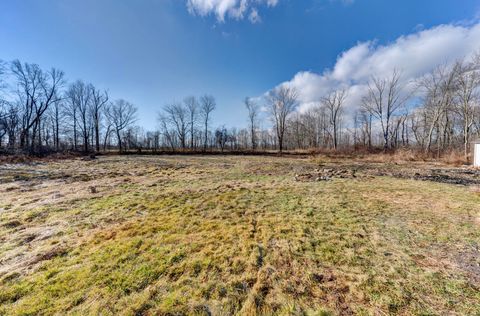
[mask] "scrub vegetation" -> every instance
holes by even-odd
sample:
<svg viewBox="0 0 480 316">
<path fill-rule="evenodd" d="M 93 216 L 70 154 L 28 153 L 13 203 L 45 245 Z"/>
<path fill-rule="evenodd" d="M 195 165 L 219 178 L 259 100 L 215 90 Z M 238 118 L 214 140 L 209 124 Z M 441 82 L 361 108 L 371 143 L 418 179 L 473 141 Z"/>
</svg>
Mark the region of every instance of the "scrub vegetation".
<svg viewBox="0 0 480 316">
<path fill-rule="evenodd" d="M 0 168 L 0 315 L 92 314 L 97 315 L 232 315 L 369 315 L 373 314 L 480 315 L 480 194 L 477 186 L 478 172 L 414 162 L 380 163 L 342 159 L 285 157 L 181 156 L 111 156 L 88 160 L 76 159 L 25 164 L 4 164 Z M 438 173 L 453 175 L 460 173 L 471 180 L 463 185 L 420 176 L 433 168 Z"/>
</svg>

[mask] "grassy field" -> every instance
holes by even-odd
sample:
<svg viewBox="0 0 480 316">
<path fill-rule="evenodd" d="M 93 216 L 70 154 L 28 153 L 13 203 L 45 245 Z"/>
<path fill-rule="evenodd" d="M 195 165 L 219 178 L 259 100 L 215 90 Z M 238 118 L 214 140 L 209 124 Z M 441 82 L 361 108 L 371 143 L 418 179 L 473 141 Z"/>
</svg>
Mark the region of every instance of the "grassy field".
<svg viewBox="0 0 480 316">
<path fill-rule="evenodd" d="M 428 168 L 422 164 L 381 164 L 382 172 L 371 172 L 372 163 L 358 163 L 346 160 L 333 161 L 320 158 L 230 157 L 113 157 L 86 161 L 80 159 L 39 163 L 35 165 L 0 165 L 0 315 L 48 315 L 52 314 L 93 315 L 232 315 L 351 315 L 480 315 L 480 196 L 478 188 L 397 177 L 407 171 Z M 325 168 L 347 171 L 322 179 L 304 175 Z"/>
</svg>

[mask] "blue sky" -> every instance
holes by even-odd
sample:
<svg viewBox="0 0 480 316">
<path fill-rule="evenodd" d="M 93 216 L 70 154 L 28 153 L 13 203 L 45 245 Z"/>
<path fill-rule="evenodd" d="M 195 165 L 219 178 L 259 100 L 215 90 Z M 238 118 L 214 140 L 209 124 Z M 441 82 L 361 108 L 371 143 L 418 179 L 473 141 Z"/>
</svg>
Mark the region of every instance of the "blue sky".
<svg viewBox="0 0 480 316">
<path fill-rule="evenodd" d="M 221 17 L 216 10 L 223 0 L 192 0 L 189 6 L 185 0 L 1 0 L 0 5 L 0 59 L 8 61 L 17 58 L 23 61 L 38 63 L 44 68 L 55 66 L 65 71 L 69 80 L 82 79 L 109 91 L 112 98 L 125 98 L 140 108 L 140 122 L 147 130 L 156 127 L 157 112 L 168 102 L 182 100 L 185 96 L 211 93 L 217 98 L 218 108 L 214 115 L 214 125 L 246 126 L 246 114 L 242 102 L 245 96 L 258 96 L 284 82 L 289 82 L 305 90 L 304 103 L 313 102 L 320 92 L 312 93 L 307 88 L 323 82 L 326 69 L 335 69 L 340 63 L 342 53 L 347 52 L 357 63 L 379 60 L 386 49 L 400 47 L 402 36 L 412 34 L 418 37 L 406 40 L 418 46 L 434 37 L 439 40 L 444 34 L 450 34 L 449 41 L 461 45 L 460 49 L 450 51 L 445 58 L 456 57 L 457 51 L 467 54 L 480 44 L 476 29 L 480 4 L 479 0 L 303 0 L 274 0 L 247 1 L 244 14 L 240 16 L 228 11 Z M 254 24 L 249 18 L 252 10 L 258 13 L 261 20 Z M 435 57 L 441 61 L 443 56 L 437 52 Z M 240 1 L 231 0 L 234 5 Z"/>
</svg>

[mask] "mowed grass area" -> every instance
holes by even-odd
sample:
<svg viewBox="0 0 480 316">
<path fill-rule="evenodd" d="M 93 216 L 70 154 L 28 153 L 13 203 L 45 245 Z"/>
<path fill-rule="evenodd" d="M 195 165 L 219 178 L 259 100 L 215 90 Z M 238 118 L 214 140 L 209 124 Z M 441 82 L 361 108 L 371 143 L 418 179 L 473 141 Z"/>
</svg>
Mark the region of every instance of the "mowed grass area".
<svg viewBox="0 0 480 316">
<path fill-rule="evenodd" d="M 48 315 L 52 314 L 93 315 L 272 315 L 386 315 L 480 315 L 480 195 L 477 190 L 465 186 L 383 177 L 361 177 L 314 182 L 296 182 L 294 174 L 318 168 L 319 164 L 337 166 L 343 162 L 325 162 L 318 158 L 230 157 L 130 157 L 101 157 L 94 161 L 72 160 L 45 163 L 37 165 L 3 166 L 0 175 L 0 315 Z"/>
</svg>

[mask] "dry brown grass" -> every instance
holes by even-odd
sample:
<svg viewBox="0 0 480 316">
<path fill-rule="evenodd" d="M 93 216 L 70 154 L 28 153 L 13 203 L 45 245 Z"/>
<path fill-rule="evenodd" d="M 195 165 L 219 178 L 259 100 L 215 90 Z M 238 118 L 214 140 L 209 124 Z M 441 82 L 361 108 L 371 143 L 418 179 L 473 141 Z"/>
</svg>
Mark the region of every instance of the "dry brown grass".
<svg viewBox="0 0 480 316">
<path fill-rule="evenodd" d="M 431 163 L 380 163 L 324 157 L 314 159 L 261 157 L 174 157 L 110 156 L 91 161 L 70 160 L 29 165 L 6 165 L 0 173 L 0 314 L 11 315 L 58 314 L 147 315 L 161 314 L 268 315 L 430 314 L 473 315 L 480 313 L 480 271 L 478 264 L 480 237 L 480 195 L 473 189 L 463 186 L 391 177 L 409 169 L 429 170 Z M 317 182 L 296 182 L 293 175 L 309 172 L 317 168 L 356 168 L 361 177 Z M 371 175 L 381 167 L 381 175 Z"/>
</svg>

